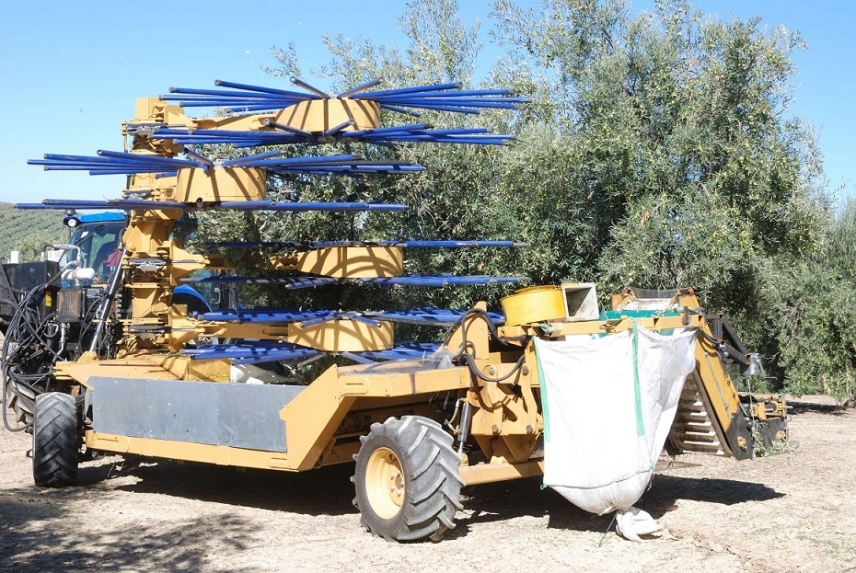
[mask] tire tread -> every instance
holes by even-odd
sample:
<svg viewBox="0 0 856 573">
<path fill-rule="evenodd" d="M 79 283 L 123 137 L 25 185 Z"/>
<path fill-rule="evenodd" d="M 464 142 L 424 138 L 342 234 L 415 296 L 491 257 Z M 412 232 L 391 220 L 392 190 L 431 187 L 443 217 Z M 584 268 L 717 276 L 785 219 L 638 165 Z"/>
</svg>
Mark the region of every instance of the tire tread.
<svg viewBox="0 0 856 573">
<path fill-rule="evenodd" d="M 78 456 L 80 435 L 78 421 L 78 408 L 74 396 L 53 392 L 39 395 L 36 400 L 33 434 L 33 473 L 35 484 L 40 487 L 61 487 L 72 484 L 76 481 L 78 469 Z"/>
<path fill-rule="evenodd" d="M 357 492 L 354 504 L 361 512 L 360 524 L 373 534 L 391 541 L 416 541 L 426 539 L 438 541 L 446 531 L 453 528 L 455 513 L 463 507 L 460 501 L 460 492 L 463 482 L 458 473 L 459 457 L 452 447 L 453 440 L 437 422 L 420 416 L 405 416 L 401 418 L 390 418 L 382 424 L 373 424 L 369 435 L 362 438 L 363 447 L 357 457 L 357 470 L 353 479 Z M 379 446 L 393 447 L 400 459 L 407 477 L 407 492 L 404 506 L 397 516 L 389 520 L 382 519 L 373 512 L 364 493 L 365 465 L 372 452 Z"/>
</svg>

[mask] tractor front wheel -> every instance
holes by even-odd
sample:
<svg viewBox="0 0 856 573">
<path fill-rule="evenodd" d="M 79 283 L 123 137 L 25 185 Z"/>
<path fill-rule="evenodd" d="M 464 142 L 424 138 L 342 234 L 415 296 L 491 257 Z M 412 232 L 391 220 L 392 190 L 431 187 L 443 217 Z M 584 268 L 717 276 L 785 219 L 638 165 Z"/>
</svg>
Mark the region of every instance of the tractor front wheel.
<svg viewBox="0 0 856 573">
<path fill-rule="evenodd" d="M 459 498 L 463 482 L 459 476 L 460 458 L 452 447 L 452 438 L 434 421 L 420 416 L 405 416 L 400 419 L 390 418 L 382 424 L 374 423 L 369 434 L 361 438 L 362 446 L 356 458 L 356 471 L 352 480 L 355 484 L 356 496 L 354 503 L 361 513 L 361 524 L 369 531 L 390 541 L 414 541 L 428 538 L 437 542 L 447 530 L 453 528 L 455 513 L 462 508 Z"/>
<path fill-rule="evenodd" d="M 61 487 L 75 483 L 77 477 L 80 445 L 80 428 L 77 403 L 75 397 L 68 394 L 53 392 L 37 395 L 35 402 L 35 412 L 33 428 L 33 448 L 32 453 L 34 482 L 38 487 Z"/>
</svg>

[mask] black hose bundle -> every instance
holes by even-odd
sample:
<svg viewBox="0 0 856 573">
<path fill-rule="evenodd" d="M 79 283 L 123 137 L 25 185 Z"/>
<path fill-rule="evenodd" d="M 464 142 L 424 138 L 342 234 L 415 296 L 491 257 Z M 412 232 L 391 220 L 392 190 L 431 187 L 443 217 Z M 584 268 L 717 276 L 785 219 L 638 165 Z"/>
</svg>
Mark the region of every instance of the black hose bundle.
<svg viewBox="0 0 856 573">
<path fill-rule="evenodd" d="M 8 389 L 15 394 L 18 401 L 28 402 L 30 413 L 34 408 L 35 396 L 48 389 L 53 371 L 52 365 L 59 359 L 62 348 L 53 348 L 53 339 L 57 325 L 53 313 L 42 318 L 39 306 L 44 299 L 47 289 L 61 279 L 62 269 L 48 279 L 46 283 L 34 287 L 23 296 L 9 322 L 0 357 L 0 375 L 2 379 L 2 410 L 3 423 L 7 430 L 14 432 L 26 430 L 31 424 L 31 420 L 19 427 L 12 427 L 8 420 Z M 35 363 L 46 365 L 49 360 L 50 367 L 37 367 L 35 372 L 28 373 L 24 372 Z M 25 292 L 12 289 L 4 270 L 4 274 L 10 289 L 16 294 Z M 31 395 L 32 399 L 22 393 L 24 389 Z M 44 389 L 39 388 L 44 383 Z"/>
</svg>

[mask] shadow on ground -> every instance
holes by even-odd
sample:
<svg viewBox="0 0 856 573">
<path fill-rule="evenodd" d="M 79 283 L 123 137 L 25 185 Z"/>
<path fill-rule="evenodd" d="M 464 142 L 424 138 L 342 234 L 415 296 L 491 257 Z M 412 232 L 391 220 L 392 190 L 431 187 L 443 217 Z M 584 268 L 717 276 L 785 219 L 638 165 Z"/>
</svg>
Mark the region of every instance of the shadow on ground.
<svg viewBox="0 0 856 573">
<path fill-rule="evenodd" d="M 467 488 L 463 491 L 465 508 L 473 514 L 461 520 L 457 528 L 446 535 L 451 538 L 465 535 L 472 525 L 527 516 L 549 516 L 548 527 L 566 530 L 601 532 L 607 531 L 614 514 L 598 516 L 579 509 L 553 490 L 541 488 L 541 477 L 512 482 L 488 484 Z M 723 479 L 704 479 L 659 475 L 655 475 L 654 485 L 635 505 L 651 514 L 657 520 L 675 506 L 676 501 L 683 499 L 719 504 L 730 505 L 753 501 L 764 501 L 779 498 L 785 495 L 762 484 Z"/>
<path fill-rule="evenodd" d="M 351 502 L 354 496 L 354 490 L 350 478 L 353 473 L 353 465 L 334 466 L 301 473 L 294 473 L 216 466 L 205 464 L 129 456 L 113 464 L 106 464 L 96 467 L 81 467 L 78 483 L 82 484 L 101 482 L 111 489 L 133 492 L 161 494 L 218 503 L 310 515 L 342 515 L 357 512 Z M 111 486 L 111 481 L 124 482 L 123 477 L 135 477 L 135 483 Z"/>
<path fill-rule="evenodd" d="M 831 404 L 807 402 L 802 402 L 794 400 L 789 400 L 787 404 L 788 413 L 792 415 L 797 415 L 807 413 L 812 413 L 829 414 L 837 416 L 846 415 L 848 408 L 848 404 Z"/>
<path fill-rule="evenodd" d="M 0 562 L 5 573 L 55 572 L 60 573 L 94 570 L 103 571 L 134 571 L 138 573 L 169 571 L 197 571 L 203 568 L 205 552 L 213 546 L 239 551 L 247 546 L 249 524 L 240 518 L 228 515 L 176 521 L 165 528 L 153 531 L 146 528 L 95 534 L 57 499 L 18 501 L 0 497 L 0 527 L 4 531 L 0 541 Z M 22 490 L 10 492 L 18 499 L 26 499 L 33 491 Z M 236 573 L 242 570 L 231 569 Z"/>
<path fill-rule="evenodd" d="M 232 468 L 129 456 L 97 467 L 81 467 L 80 482 L 85 487 L 95 485 L 111 490 L 160 494 L 217 503 L 314 516 L 356 514 L 351 501 L 355 493 L 350 479 L 353 469 L 351 465 L 335 466 L 298 474 L 259 470 L 239 470 Z M 466 535 L 472 525 L 513 519 L 521 516 L 549 517 L 548 527 L 582 531 L 606 531 L 613 515 L 597 516 L 580 510 L 551 489 L 541 489 L 541 477 L 469 487 L 463 490 L 463 502 L 468 515 L 460 519 L 458 527 L 447 535 L 452 538 Z M 723 479 L 693 478 L 656 474 L 653 486 L 636 505 L 659 519 L 681 499 L 728 505 L 776 499 L 785 495 L 762 484 Z"/>
</svg>

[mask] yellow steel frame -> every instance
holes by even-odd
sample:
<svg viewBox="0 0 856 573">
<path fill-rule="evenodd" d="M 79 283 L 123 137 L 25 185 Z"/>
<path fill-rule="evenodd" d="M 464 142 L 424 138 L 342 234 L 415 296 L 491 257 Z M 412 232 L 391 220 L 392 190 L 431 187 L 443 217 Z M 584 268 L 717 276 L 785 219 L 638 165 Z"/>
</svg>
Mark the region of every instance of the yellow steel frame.
<svg viewBox="0 0 856 573">
<path fill-rule="evenodd" d="M 298 471 L 350 461 L 369 425 L 392 415 L 415 414 L 438 418 L 431 405 L 432 395 L 445 394 L 473 412 L 469 432 L 486 459 L 473 465 L 462 455 L 461 477 L 468 485 L 542 474 L 543 461 L 531 458 L 544 428 L 533 338 L 621 332 L 632 327 L 631 320 L 597 321 L 552 320 L 536 324 L 526 319 L 533 304 L 521 299 L 521 317 L 497 332 L 510 349 L 499 352 L 491 349 L 487 326 L 476 314 L 470 314 L 449 338 L 444 352 L 454 354 L 464 348 L 471 360 L 470 366 L 438 367 L 439 362 L 424 363 L 417 361 L 367 366 L 331 367 L 282 408 L 280 414 L 287 440 L 287 453 L 281 453 L 100 433 L 90 429 L 84 434 L 87 447 L 97 450 L 138 454 L 245 467 Z M 123 238 L 128 254 L 123 263 L 127 288 L 132 292 L 131 317 L 125 321 L 125 343 L 119 359 L 57 364 L 58 376 L 87 386 L 90 376 L 223 382 L 229 380 L 229 361 L 198 361 L 175 353 L 199 336 L 269 340 L 284 340 L 331 352 L 387 349 L 393 345 L 391 324 L 373 326 L 343 318 L 309 327 L 212 322 L 190 318 L 184 307 L 172 304 L 172 292 L 182 278 L 197 270 L 228 268 L 223 256 L 191 254 L 169 236 L 182 210 L 134 210 Z M 180 125 L 193 129 L 269 130 L 271 123 L 284 124 L 322 136 L 325 131 L 347 122 L 346 130 L 379 127 L 379 106 L 376 102 L 343 98 L 307 101 L 273 113 L 234 117 L 197 119 L 187 117 L 181 109 L 154 98 L 137 100 L 136 118 L 122 126 L 126 137 L 131 126 Z M 146 192 L 150 199 L 208 204 L 223 201 L 261 200 L 266 197 L 265 174 L 259 169 L 216 167 L 209 169 L 181 169 L 176 177 L 132 176 L 127 191 Z M 338 278 L 401 276 L 404 267 L 401 248 L 367 246 L 326 248 L 256 260 L 267 267 Z M 713 400 L 717 416 L 730 423 L 729 413 L 737 407 L 738 397 L 713 349 L 701 338 L 696 351 L 699 375 Z M 175 156 L 183 147 L 149 138 L 143 128 L 135 130 L 133 140 L 125 147 L 136 153 Z M 635 319 L 647 329 L 706 328 L 703 316 L 688 315 Z M 563 314 L 563 293 L 546 290 L 551 303 L 544 320 Z M 683 306 L 698 306 L 694 297 L 685 297 L 675 302 Z M 139 326 L 154 327 L 152 334 L 138 334 Z M 462 431 L 460 419 L 452 420 L 456 434 Z M 544 302 L 533 303 L 541 311 Z M 490 381 L 507 376 L 501 383 Z"/>
<path fill-rule="evenodd" d="M 519 350 L 491 352 L 485 322 L 471 314 L 449 339 L 448 352 L 455 352 L 465 341 L 479 371 L 493 379 L 514 372 L 504 383 L 486 382 L 473 377 L 468 367 L 437 368 L 436 359 L 428 364 L 418 361 L 330 368 L 281 409 L 280 415 L 287 438 L 287 454 L 236 448 L 86 432 L 86 445 L 93 449 L 258 468 L 303 471 L 324 465 L 347 462 L 359 448 L 358 436 L 364 434 L 369 423 L 383 420 L 390 415 L 415 414 L 436 416 L 429 404 L 431 396 L 446 392 L 468 402 L 473 409 L 470 433 L 487 460 L 471 465 L 464 456 L 460 474 L 466 483 L 471 484 L 537 475 L 543 470 L 542 461 L 531 458 L 543 429 L 539 381 L 532 337 L 545 335 L 554 338 L 570 335 L 618 332 L 631 328 L 631 321 L 598 321 L 526 325 L 501 328 L 498 335 L 520 342 Z M 154 354 L 141 363 L 136 361 L 75 364 L 65 370 L 72 376 L 81 379 L 94 375 L 156 378 L 153 373 L 158 367 L 162 378 L 171 374 Z M 703 316 L 638 319 L 639 324 L 652 330 L 703 327 Z M 521 353 L 525 357 L 522 365 L 514 370 Z M 173 366 L 173 370 L 186 375 L 188 371 Z"/>
</svg>

